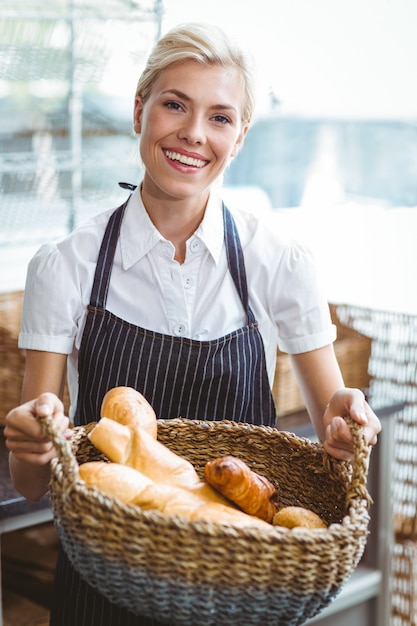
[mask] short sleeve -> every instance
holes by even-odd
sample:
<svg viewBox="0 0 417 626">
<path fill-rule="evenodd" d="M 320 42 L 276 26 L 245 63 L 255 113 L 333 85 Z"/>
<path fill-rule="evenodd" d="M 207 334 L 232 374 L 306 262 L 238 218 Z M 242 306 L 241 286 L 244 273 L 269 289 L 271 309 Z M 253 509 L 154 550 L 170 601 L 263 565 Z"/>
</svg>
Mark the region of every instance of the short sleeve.
<svg viewBox="0 0 417 626">
<path fill-rule="evenodd" d="M 76 286 L 75 277 L 75 272 L 64 258 L 56 245 L 52 244 L 43 245 L 29 263 L 26 280 L 19 347 L 29 349 L 47 351 L 68 354 L 72 352 L 83 309 L 79 290 Z"/>
<path fill-rule="evenodd" d="M 278 327 L 278 343 L 281 350 L 291 354 L 295 354 L 310 351 L 332 343 L 336 337 L 336 330 L 331 320 L 328 303 L 317 272 L 313 254 L 302 242 L 293 240 L 289 243 L 281 258 L 277 274 L 275 290 L 277 305 L 275 313 L 275 317 Z"/>
</svg>

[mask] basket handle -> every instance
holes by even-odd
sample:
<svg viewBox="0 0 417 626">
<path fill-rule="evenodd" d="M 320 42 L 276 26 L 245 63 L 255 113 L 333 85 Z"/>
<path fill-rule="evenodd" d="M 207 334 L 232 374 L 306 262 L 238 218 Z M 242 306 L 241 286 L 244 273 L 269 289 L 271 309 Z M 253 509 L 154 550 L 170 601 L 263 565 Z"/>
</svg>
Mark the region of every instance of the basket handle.
<svg viewBox="0 0 417 626">
<path fill-rule="evenodd" d="M 366 500 L 368 505 L 372 503 L 372 499 L 366 487 L 369 463 L 370 447 L 366 440 L 365 434 L 362 426 L 356 422 L 348 415 L 345 419 L 351 430 L 354 446 L 354 454 L 352 464 L 352 474 L 350 486 L 346 498 L 346 503 L 350 504 L 353 500 L 362 499 Z"/>
<path fill-rule="evenodd" d="M 77 480 L 79 476 L 79 466 L 71 447 L 70 441 L 66 439 L 61 431 L 57 427 L 56 423 L 51 415 L 45 416 L 39 416 L 38 414 L 37 418 L 41 426 L 45 436 L 51 440 L 57 452 L 58 461 L 63 465 L 63 478 L 68 490 Z"/>
</svg>

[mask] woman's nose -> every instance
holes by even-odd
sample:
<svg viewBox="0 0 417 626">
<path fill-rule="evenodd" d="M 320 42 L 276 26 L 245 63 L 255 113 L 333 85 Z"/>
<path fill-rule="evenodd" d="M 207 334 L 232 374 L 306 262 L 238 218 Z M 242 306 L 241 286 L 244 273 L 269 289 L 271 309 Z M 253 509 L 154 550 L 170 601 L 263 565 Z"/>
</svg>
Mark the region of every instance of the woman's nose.
<svg viewBox="0 0 417 626">
<path fill-rule="evenodd" d="M 189 144 L 203 144 L 205 141 L 205 134 L 204 121 L 198 116 L 194 115 L 186 118 L 179 132 L 179 137 L 186 140 Z"/>
</svg>

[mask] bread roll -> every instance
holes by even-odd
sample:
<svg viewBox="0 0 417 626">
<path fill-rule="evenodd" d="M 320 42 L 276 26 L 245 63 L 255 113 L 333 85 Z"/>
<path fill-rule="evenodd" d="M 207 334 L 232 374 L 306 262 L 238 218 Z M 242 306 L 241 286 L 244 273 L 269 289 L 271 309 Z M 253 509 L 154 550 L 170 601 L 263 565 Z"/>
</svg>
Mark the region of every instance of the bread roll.
<svg viewBox="0 0 417 626">
<path fill-rule="evenodd" d="M 137 425 L 128 427 L 103 417 L 89 433 L 89 437 L 94 446 L 107 456 L 111 461 L 124 464 L 134 468 L 156 482 L 179 487 L 191 487 L 196 486 L 200 483 L 200 479 L 192 464 L 182 457 L 176 454 Z"/>
<path fill-rule="evenodd" d="M 321 528 L 326 528 L 327 526 L 323 520 L 316 514 L 312 511 L 303 507 L 297 506 L 288 506 L 280 509 L 275 515 L 273 519 L 273 525 L 280 525 L 288 528 L 303 527 L 308 529 Z"/>
<path fill-rule="evenodd" d="M 229 455 L 208 462 L 205 467 L 204 477 L 207 482 L 227 498 L 238 505 L 244 512 L 258 517 L 270 523 L 278 510 L 278 493 L 274 485 L 265 477 L 256 473 L 245 463 L 239 458 Z"/>
<path fill-rule="evenodd" d="M 130 387 L 120 386 L 111 389 L 107 392 L 103 399 L 101 407 L 101 417 L 106 417 L 116 421 L 124 425 L 134 425 L 138 424 L 146 430 L 150 435 L 156 439 L 157 435 L 157 421 L 155 413 L 152 407 L 141 393 Z"/>
<path fill-rule="evenodd" d="M 131 504 L 140 493 L 153 482 L 150 479 L 132 468 L 116 463 L 109 463 L 102 461 L 91 461 L 80 465 L 79 472 L 81 479 L 90 487 L 96 487 L 106 495 L 119 498 L 124 503 Z"/>
</svg>

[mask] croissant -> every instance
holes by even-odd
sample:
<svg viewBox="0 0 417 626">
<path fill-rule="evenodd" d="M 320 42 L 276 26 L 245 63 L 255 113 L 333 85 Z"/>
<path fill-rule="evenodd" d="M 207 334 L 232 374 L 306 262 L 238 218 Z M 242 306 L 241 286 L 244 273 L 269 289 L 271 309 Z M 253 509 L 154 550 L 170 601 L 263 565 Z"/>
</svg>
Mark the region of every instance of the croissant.
<svg viewBox="0 0 417 626">
<path fill-rule="evenodd" d="M 101 407 L 101 417 L 106 417 L 114 420 L 124 425 L 134 425 L 138 424 L 146 430 L 155 440 L 157 436 L 157 421 L 155 413 L 152 407 L 141 393 L 130 387 L 121 386 L 110 389 L 104 396 Z"/>
<path fill-rule="evenodd" d="M 227 498 L 236 504 L 245 512 L 270 523 L 278 510 L 278 492 L 274 485 L 265 477 L 256 473 L 239 458 L 229 455 L 205 463 L 204 480 Z"/>
</svg>

